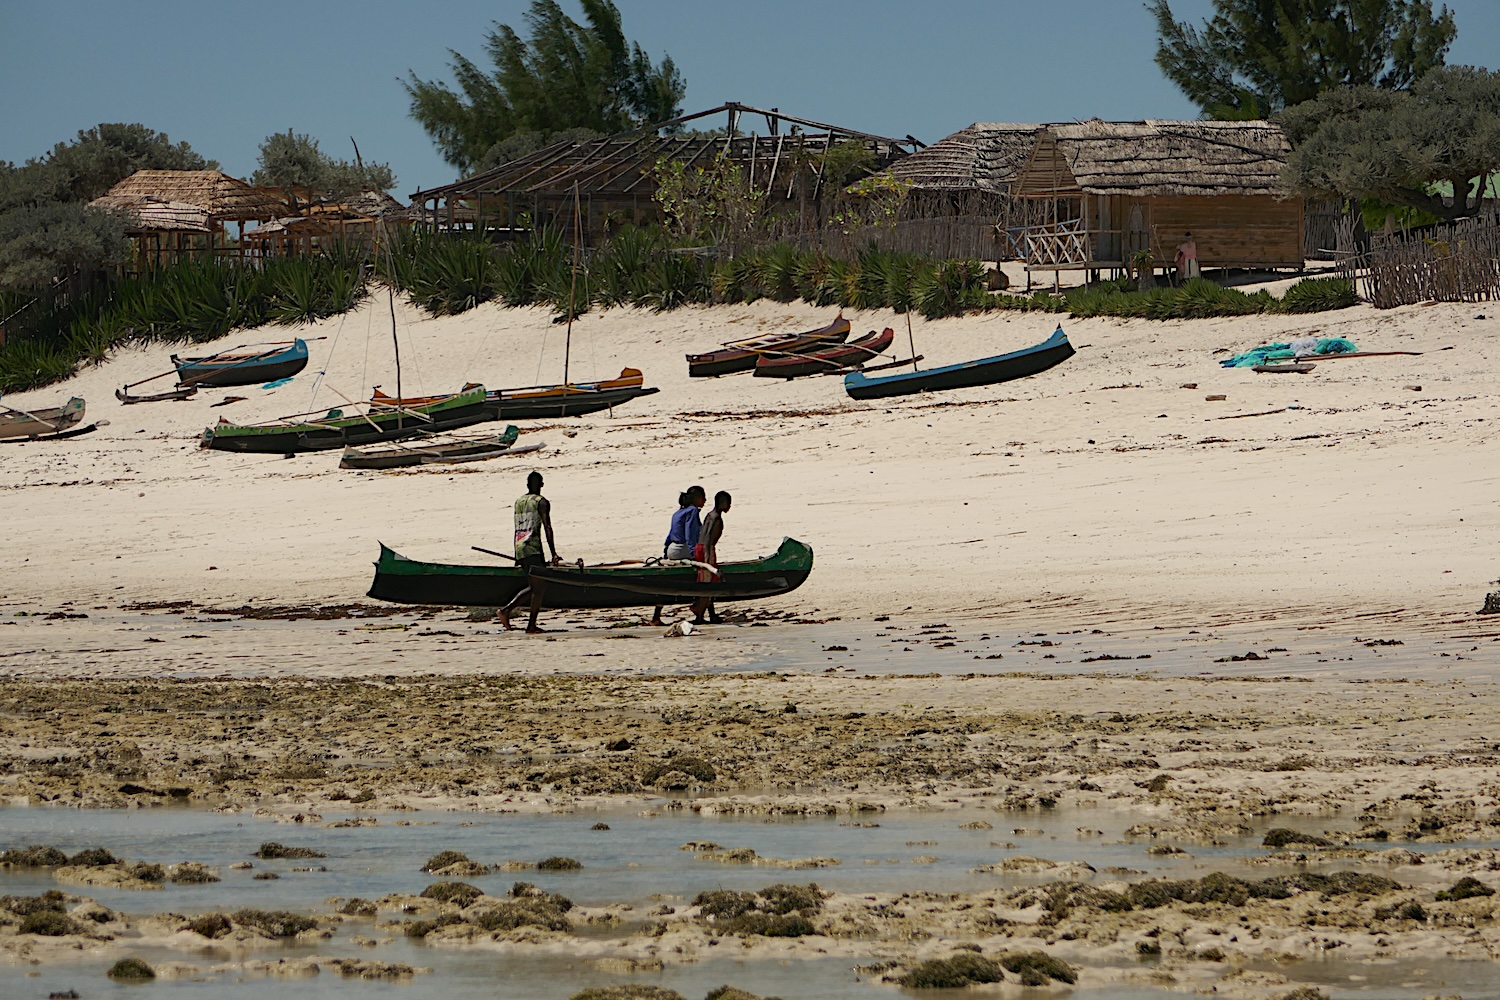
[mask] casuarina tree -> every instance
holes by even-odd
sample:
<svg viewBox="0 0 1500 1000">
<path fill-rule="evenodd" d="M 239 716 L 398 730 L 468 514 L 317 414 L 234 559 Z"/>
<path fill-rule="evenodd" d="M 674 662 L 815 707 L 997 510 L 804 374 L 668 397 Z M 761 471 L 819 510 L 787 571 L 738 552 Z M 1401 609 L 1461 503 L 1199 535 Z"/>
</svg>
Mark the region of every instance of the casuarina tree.
<svg viewBox="0 0 1500 1000">
<path fill-rule="evenodd" d="M 556 0 L 534 0 L 524 18 L 532 36 L 525 40 L 509 25 L 496 23 L 485 37 L 485 51 L 492 66 L 488 70 L 450 49 L 456 88 L 443 81 L 424 81 L 410 73 L 404 84 L 411 99 L 411 113 L 431 137 L 446 161 L 464 173 L 501 160 L 511 149 L 526 149 L 565 130 L 584 129 L 603 135 L 678 116 L 686 85 L 669 55 L 655 64 L 639 43 L 630 43 L 624 36 L 620 12 L 611 0 L 579 0 L 586 21 L 582 25 L 568 16 Z M 518 135 L 526 141 L 504 145 Z"/>
<path fill-rule="evenodd" d="M 1332 87 L 1367 86 L 1391 90 L 1406 88 L 1427 71 L 1442 64 L 1458 28 L 1446 4 L 1435 11 L 1432 0 L 1213 0 L 1215 14 L 1198 28 L 1175 18 L 1168 0 L 1149 0 L 1146 7 L 1156 19 L 1159 37 L 1156 61 L 1168 78 L 1210 118 L 1255 119 L 1311 99 Z"/>
</svg>

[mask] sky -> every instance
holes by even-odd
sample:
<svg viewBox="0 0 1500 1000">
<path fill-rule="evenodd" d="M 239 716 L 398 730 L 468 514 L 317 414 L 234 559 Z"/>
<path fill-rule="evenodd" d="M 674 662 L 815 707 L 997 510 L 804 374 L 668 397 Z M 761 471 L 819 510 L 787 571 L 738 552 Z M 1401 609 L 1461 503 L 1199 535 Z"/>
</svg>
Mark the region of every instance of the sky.
<svg viewBox="0 0 1500 1000">
<path fill-rule="evenodd" d="M 410 70 L 423 79 L 449 79 L 450 48 L 484 64 L 483 36 L 494 21 L 513 25 L 523 36 L 527 0 L 260 0 L 252 5 L 202 0 L 0 0 L 0 159 L 20 163 L 101 122 L 140 122 L 192 147 L 238 177 L 254 172 L 258 147 L 268 134 L 289 129 L 312 135 L 334 158 L 353 159 L 352 136 L 366 161 L 388 162 L 398 176 L 398 197 L 446 183 L 457 177 L 409 114 L 409 100 L 400 82 Z M 686 113 L 734 101 L 875 134 L 935 141 L 975 121 L 1033 122 L 1198 117 L 1194 109 L 1155 67 L 1155 23 L 1138 0 L 618 0 L 626 35 L 658 59 L 669 53 L 687 81 Z M 1460 29 L 1448 61 L 1496 67 L 1500 50 L 1500 0 L 1447 0 Z M 1212 13 L 1212 0 L 1171 0 L 1177 17 L 1199 23 Z M 583 18 L 575 0 L 560 0 L 572 17 Z"/>
</svg>

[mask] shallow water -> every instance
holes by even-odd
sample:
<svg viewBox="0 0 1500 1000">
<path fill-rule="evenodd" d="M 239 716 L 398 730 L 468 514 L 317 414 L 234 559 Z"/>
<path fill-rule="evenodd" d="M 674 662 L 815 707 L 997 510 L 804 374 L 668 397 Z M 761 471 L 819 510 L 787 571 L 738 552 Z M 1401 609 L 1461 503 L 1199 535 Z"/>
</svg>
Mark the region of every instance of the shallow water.
<svg viewBox="0 0 1500 1000">
<path fill-rule="evenodd" d="M 319 912 L 328 898 L 417 892 L 435 880 L 418 868 L 437 850 L 460 850 L 479 861 L 534 860 L 557 854 L 579 859 L 581 872 L 504 872 L 466 880 L 497 896 L 522 878 L 587 905 L 631 902 L 643 920 L 654 895 L 676 902 L 713 888 L 757 889 L 774 882 L 812 882 L 845 892 L 1006 889 L 1048 876 L 974 873 L 974 867 L 1025 854 L 1057 861 L 1084 860 L 1102 870 L 1112 864 L 1149 876 L 1187 877 L 1217 870 L 1262 878 L 1271 870 L 1246 863 L 1260 852 L 1260 833 L 1223 847 L 1186 846 L 1191 854 L 1161 857 L 1146 854 L 1150 841 L 1123 837 L 1130 819 L 1103 809 L 1002 812 L 975 809 L 835 817 L 702 816 L 661 801 L 648 810 L 589 810 L 557 814 L 383 813 L 375 826 L 336 829 L 184 807 L 99 811 L 18 807 L 0 808 L 0 848 L 46 842 L 69 852 L 102 845 L 124 859 L 171 863 L 193 859 L 219 869 L 224 881 L 145 892 L 62 886 L 129 913 L 196 913 L 245 907 Z M 870 995 L 850 960 L 738 962 L 727 956 L 634 976 L 602 974 L 575 960 L 426 946 L 400 937 L 374 952 L 352 945 L 349 936 L 372 934 L 368 921 L 341 924 L 333 940 L 311 946 L 264 949 L 256 956 L 353 955 L 434 968 L 407 984 L 345 980 L 330 971 L 310 979 L 244 978 L 219 973 L 124 988 L 103 978 L 109 963 L 91 960 L 36 969 L 0 968 L 0 996 L 26 997 L 74 988 L 87 997 L 129 988 L 131 997 L 198 995 L 281 995 L 312 998 L 390 994 L 559 1000 L 588 985 L 618 981 L 661 983 L 695 999 L 725 981 L 766 996 L 831 999 Z M 1336 997 L 1401 997 L 1410 982 L 1462 983 L 1465 998 L 1500 997 L 1500 988 L 1485 986 L 1489 964 L 1447 963 L 1440 970 L 1326 963 L 1316 969 Z M 780 858 L 831 856 L 843 862 L 835 867 L 799 871 L 702 861 L 679 849 L 682 842 L 707 840 Z M 0 893 L 35 894 L 58 885 L 45 871 L 0 872 Z M 262 860 L 249 857 L 265 840 L 324 850 L 325 860 Z M 148 962 L 182 961 L 208 968 L 229 956 L 210 947 L 197 954 L 165 949 L 138 950 Z M 1143 988 L 1080 991 L 1079 995 L 1139 1000 L 1164 994 Z M 959 825 L 978 818 L 994 824 L 993 830 L 962 830 Z M 1306 829 L 1327 829 L 1338 820 L 1302 820 Z M 255 871 L 277 871 L 279 880 L 255 881 Z M 254 860 L 254 871 L 228 869 L 239 860 Z M 327 871 L 294 872 L 299 866 L 326 867 Z M 1418 850 L 1463 845 L 1408 845 Z M 323 824 L 342 818 L 329 811 Z"/>
</svg>

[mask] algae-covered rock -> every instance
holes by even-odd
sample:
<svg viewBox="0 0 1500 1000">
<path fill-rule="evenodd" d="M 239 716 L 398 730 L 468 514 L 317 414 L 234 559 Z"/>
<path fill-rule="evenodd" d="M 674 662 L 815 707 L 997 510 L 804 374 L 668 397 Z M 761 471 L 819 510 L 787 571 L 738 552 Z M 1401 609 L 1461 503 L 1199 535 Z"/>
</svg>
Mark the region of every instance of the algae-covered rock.
<svg viewBox="0 0 1500 1000">
<path fill-rule="evenodd" d="M 1018 975 L 1023 986 L 1046 986 L 1053 980 L 1069 984 L 1077 983 L 1077 973 L 1068 963 L 1038 950 L 1008 952 L 1000 957 L 999 963 L 1008 972 Z"/>
<path fill-rule="evenodd" d="M 0 853 L 0 865 L 20 867 L 56 867 L 68 864 L 69 860 L 66 854 L 57 848 L 47 845 L 32 845 L 25 848 L 7 850 Z"/>
<path fill-rule="evenodd" d="M 583 869 L 583 865 L 575 859 L 561 856 L 552 856 L 539 861 L 536 866 L 538 870 L 551 871 L 574 871 Z"/>
<path fill-rule="evenodd" d="M 273 938 L 289 938 L 318 926 L 316 919 L 287 911 L 265 911 L 256 909 L 242 908 L 233 914 L 233 922 L 238 926 L 254 928 Z"/>
<path fill-rule="evenodd" d="M 1460 879 L 1449 889 L 1437 892 L 1434 898 L 1439 901 L 1455 901 L 1469 898 L 1490 896 L 1495 894 L 1496 890 L 1475 878 L 1466 876 Z"/>
<path fill-rule="evenodd" d="M 301 859 L 324 858 L 328 857 L 325 853 L 312 848 L 296 846 L 289 846 L 274 842 L 264 842 L 253 856 L 265 859 Z"/>
<path fill-rule="evenodd" d="M 108 970 L 107 976 L 112 979 L 128 981 L 135 981 L 150 980 L 156 978 L 156 973 L 152 967 L 143 960 L 135 957 L 127 957 L 119 960 Z"/>
<path fill-rule="evenodd" d="M 947 958 L 928 960 L 913 967 L 896 981 L 903 987 L 918 989 L 932 988 L 941 989 L 965 987 L 974 984 L 1003 982 L 1004 978 L 1001 966 L 996 962 L 968 951 L 961 951 Z"/>
<path fill-rule="evenodd" d="M 587 988 L 572 995 L 568 1000 L 687 1000 L 684 996 L 676 991 L 653 985 L 637 984 L 622 984 Z"/>
</svg>

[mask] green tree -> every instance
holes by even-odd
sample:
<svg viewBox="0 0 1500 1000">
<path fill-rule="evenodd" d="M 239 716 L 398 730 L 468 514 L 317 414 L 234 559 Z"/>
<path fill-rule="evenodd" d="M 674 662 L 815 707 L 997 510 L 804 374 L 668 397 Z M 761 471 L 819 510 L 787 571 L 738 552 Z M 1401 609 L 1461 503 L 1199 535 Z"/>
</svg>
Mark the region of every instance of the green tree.
<svg viewBox="0 0 1500 1000">
<path fill-rule="evenodd" d="M 499 146 L 519 133 L 538 133 L 544 142 L 562 130 L 583 128 L 605 135 L 678 116 L 686 85 L 669 55 L 655 65 L 640 44 L 625 39 L 620 14 L 612 0 L 579 0 L 587 24 L 580 24 L 566 15 L 557 0 L 533 0 L 525 19 L 532 36 L 525 40 L 510 26 L 496 22 L 486 36 L 485 50 L 494 68 L 487 71 L 454 50 L 450 50 L 457 91 L 444 82 L 419 80 L 413 72 L 404 83 L 411 100 L 411 114 L 426 130 L 447 162 L 466 174 L 482 164 L 495 164 L 506 151 Z"/>
<path fill-rule="evenodd" d="M 47 202 L 88 201 L 105 194 L 116 183 L 140 169 L 215 169 L 218 164 L 199 155 L 186 142 L 173 143 L 167 135 L 137 123 L 102 123 L 91 129 L 78 131 L 76 140 L 56 144 L 44 157 L 31 159 L 23 166 L 0 164 L 0 212 L 18 205 L 35 205 Z"/>
<path fill-rule="evenodd" d="M 290 131 L 269 136 L 259 146 L 258 167 L 250 181 L 259 186 L 280 188 L 286 191 L 294 209 L 297 190 L 304 190 L 313 198 L 338 198 L 365 191 L 388 191 L 395 186 L 396 177 L 387 164 L 337 160 L 322 152 L 315 137 Z"/>
<path fill-rule="evenodd" d="M 1156 62 L 1171 81 L 1209 117 L 1225 119 L 1259 118 L 1311 99 L 1329 88 L 1348 85 L 1400 90 L 1432 68 L 1442 65 L 1458 28 L 1446 4 L 1435 12 L 1432 0 L 1214 0 L 1215 14 L 1199 28 L 1175 19 L 1168 0 L 1149 0 L 1147 7 L 1156 20 L 1159 34 Z"/>
<path fill-rule="evenodd" d="M 1381 90 L 1370 86 L 1337 88 L 1281 113 L 1279 119 L 1294 147 L 1282 177 L 1290 189 L 1303 196 L 1375 199 L 1422 210 L 1447 220 L 1468 214 L 1467 199 L 1477 196 L 1489 176 L 1500 169 L 1500 73 L 1480 68 L 1455 66 L 1431 69 L 1408 92 Z M 1452 185 L 1452 204 L 1446 206 L 1434 187 L 1444 181 Z"/>
<path fill-rule="evenodd" d="M 21 206 L 0 214 L 0 288 L 36 289 L 80 271 L 89 272 L 124 263 L 128 259 L 129 249 L 122 221 L 112 213 L 92 208 L 79 201 Z"/>
</svg>

